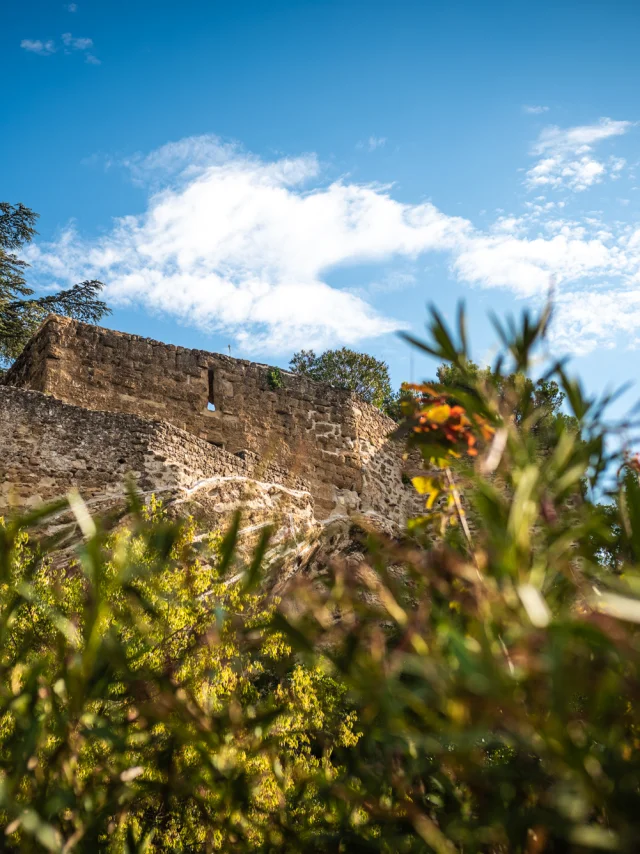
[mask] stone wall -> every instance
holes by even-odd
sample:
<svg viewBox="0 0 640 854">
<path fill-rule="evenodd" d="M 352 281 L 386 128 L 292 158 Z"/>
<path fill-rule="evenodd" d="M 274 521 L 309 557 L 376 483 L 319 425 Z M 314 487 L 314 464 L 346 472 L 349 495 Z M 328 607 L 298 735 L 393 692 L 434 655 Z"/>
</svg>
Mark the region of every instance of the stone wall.
<svg viewBox="0 0 640 854">
<path fill-rule="evenodd" d="M 388 438 L 390 419 L 374 407 L 363 405 L 354 395 L 353 408 L 356 424 L 357 450 L 363 472 L 363 482 L 359 509 L 362 513 L 402 522 L 413 516 L 420 515 L 424 509 L 424 501 L 409 483 L 409 477 L 421 473 L 420 453 L 413 452 L 405 459 L 403 443 Z"/>
<path fill-rule="evenodd" d="M 93 411 L 66 404 L 42 393 L 0 386 L 0 516 L 64 497 L 73 488 L 78 490 L 93 512 L 123 506 L 126 482 L 132 477 L 140 493 L 154 494 L 194 515 L 201 529 L 207 531 L 221 525 L 232 512 L 241 508 L 244 530 L 250 532 L 268 522 L 280 522 L 280 537 L 298 536 L 313 530 L 316 524 L 312 496 L 299 480 L 289 487 L 282 484 L 284 473 L 275 466 L 265 468 L 254 458 L 243 459 L 209 444 L 165 422 L 154 422 L 127 414 Z"/>
<path fill-rule="evenodd" d="M 88 409 L 125 413 L 168 422 L 214 447 L 231 452 L 251 451 L 259 456 L 261 466 L 278 468 L 283 483 L 303 479 L 314 497 L 318 519 L 343 510 L 363 510 L 379 513 L 398 523 L 404 521 L 407 509 L 415 500 L 414 490 L 403 482 L 401 449 L 387 439 L 394 426 L 392 420 L 351 394 L 285 371 L 278 373 L 283 387 L 275 387 L 272 370 L 267 366 L 199 350 L 190 350 L 53 316 L 47 320 L 5 377 L 5 384 L 42 391 L 58 399 Z"/>
<path fill-rule="evenodd" d="M 189 487 L 201 479 L 216 476 L 249 475 L 249 466 L 244 460 L 212 447 L 183 431 L 178 430 L 165 423 L 149 421 L 125 414 L 93 411 L 65 404 L 46 394 L 0 386 L 0 512 L 5 512 L 11 505 L 22 507 L 34 505 L 60 497 L 73 487 L 77 487 L 86 499 L 122 493 L 125 480 L 132 475 L 142 491 Z"/>
</svg>

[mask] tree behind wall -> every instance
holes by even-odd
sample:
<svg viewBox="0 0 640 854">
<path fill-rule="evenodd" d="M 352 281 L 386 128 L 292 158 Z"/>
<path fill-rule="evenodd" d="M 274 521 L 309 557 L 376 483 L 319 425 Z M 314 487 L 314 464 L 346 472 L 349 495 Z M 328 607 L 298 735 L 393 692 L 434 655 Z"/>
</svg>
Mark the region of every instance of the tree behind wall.
<svg viewBox="0 0 640 854">
<path fill-rule="evenodd" d="M 55 313 L 94 323 L 111 312 L 106 304 L 97 297 L 103 286 L 98 280 L 88 280 L 77 284 L 68 289 L 44 296 L 34 297 L 34 290 L 26 285 L 25 270 L 29 265 L 15 253 L 30 242 L 36 234 L 35 225 L 38 215 L 30 209 L 21 204 L 14 205 L 0 201 L 0 371 L 16 358 L 38 326 L 48 314 Z"/>
<path fill-rule="evenodd" d="M 452 390 L 452 396 L 455 400 L 455 390 L 470 391 L 469 382 L 482 383 L 495 388 L 503 401 L 514 399 L 512 414 L 515 425 L 530 434 L 535 440 L 541 452 L 547 452 L 555 446 L 560 431 L 565 429 L 575 433 L 579 433 L 579 425 L 576 419 L 562 411 L 565 394 L 555 380 L 543 378 L 534 380 L 521 373 L 514 373 L 502 375 L 496 373 L 489 367 L 481 367 L 469 359 L 465 367 L 465 376 L 457 365 L 443 363 L 438 367 L 436 373 L 438 383 Z"/>
<path fill-rule="evenodd" d="M 345 348 L 329 350 L 317 356 L 313 350 L 302 350 L 295 353 L 290 362 L 290 368 L 293 372 L 305 375 L 318 382 L 324 382 L 335 387 L 347 389 L 356 393 L 367 402 L 381 408 L 393 397 L 388 367 L 386 363 L 367 354 L 361 353 Z"/>
</svg>

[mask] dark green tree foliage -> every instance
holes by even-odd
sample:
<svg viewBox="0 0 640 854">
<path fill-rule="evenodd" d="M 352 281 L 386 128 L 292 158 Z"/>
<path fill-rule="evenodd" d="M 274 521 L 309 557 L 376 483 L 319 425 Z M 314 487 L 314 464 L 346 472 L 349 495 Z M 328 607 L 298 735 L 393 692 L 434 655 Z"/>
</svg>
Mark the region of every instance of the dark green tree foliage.
<svg viewBox="0 0 640 854">
<path fill-rule="evenodd" d="M 386 363 L 367 354 L 357 352 L 347 348 L 342 348 L 337 350 L 328 350 L 318 356 L 311 350 L 302 350 L 294 354 L 290 362 L 290 368 L 293 372 L 305 375 L 318 382 L 323 382 L 338 388 L 348 389 L 356 393 L 366 401 L 382 409 L 393 397 L 388 367 Z"/>
<path fill-rule="evenodd" d="M 602 515 L 603 523 L 609 531 L 608 541 L 594 544 L 598 561 L 607 569 L 613 573 L 622 574 L 629 565 L 640 559 L 640 539 L 635 540 L 629 536 L 633 521 L 636 529 L 640 529 L 640 517 L 632 518 L 640 509 L 640 459 L 636 456 L 625 459 L 618 474 L 621 485 L 619 492 L 608 501 L 600 503 L 597 508 Z"/>
<path fill-rule="evenodd" d="M 0 202 L 0 367 L 15 359 L 37 327 L 49 313 L 55 313 L 94 323 L 110 312 L 108 306 L 97 297 L 103 286 L 98 280 L 84 281 L 64 290 L 38 297 L 34 296 L 34 290 L 26 285 L 25 270 L 29 265 L 15 253 L 30 242 L 36 234 L 35 225 L 38 215 L 22 204 L 12 205 L 6 202 Z"/>
<path fill-rule="evenodd" d="M 566 396 L 554 379 L 541 378 L 536 381 L 520 372 L 503 375 L 489 367 L 482 368 L 470 359 L 463 368 L 449 363 L 442 363 L 436 371 L 439 384 L 451 389 L 455 399 L 455 388 L 469 393 L 472 384 L 482 383 L 495 388 L 503 401 L 513 399 L 514 403 L 512 412 L 515 425 L 530 432 L 537 442 L 542 451 L 546 451 L 556 442 L 560 429 L 578 430 L 578 421 L 561 410 Z"/>
<path fill-rule="evenodd" d="M 383 410 L 390 418 L 398 423 L 404 419 L 406 405 L 411 403 L 416 397 L 416 393 L 403 386 L 398 392 L 391 393 L 393 394 L 386 399 L 382 408 Z"/>
</svg>

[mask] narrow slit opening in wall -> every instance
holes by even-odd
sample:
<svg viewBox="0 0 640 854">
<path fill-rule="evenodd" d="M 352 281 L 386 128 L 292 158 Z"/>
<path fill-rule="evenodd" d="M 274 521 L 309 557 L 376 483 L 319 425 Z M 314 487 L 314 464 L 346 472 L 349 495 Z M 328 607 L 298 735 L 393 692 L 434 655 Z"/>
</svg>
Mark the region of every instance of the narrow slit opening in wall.
<svg viewBox="0 0 640 854">
<path fill-rule="evenodd" d="M 208 396 L 207 409 L 210 411 L 216 411 L 216 408 L 214 400 L 214 371 L 211 367 L 208 371 Z"/>
</svg>

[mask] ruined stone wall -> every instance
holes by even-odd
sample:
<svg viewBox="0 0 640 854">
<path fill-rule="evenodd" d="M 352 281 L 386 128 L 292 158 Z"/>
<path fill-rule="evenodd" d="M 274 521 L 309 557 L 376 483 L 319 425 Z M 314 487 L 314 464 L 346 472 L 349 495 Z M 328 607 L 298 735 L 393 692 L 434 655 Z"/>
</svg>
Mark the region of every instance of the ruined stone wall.
<svg viewBox="0 0 640 854">
<path fill-rule="evenodd" d="M 49 318 L 5 377 L 5 384 L 41 390 L 57 398 L 88 409 L 121 412 L 169 422 L 210 444 L 235 454 L 245 449 L 258 454 L 262 465 L 277 466 L 293 482 L 297 477 L 307 483 L 315 501 L 316 515 L 321 519 L 341 510 L 367 509 L 387 515 L 394 521 L 403 522 L 407 503 L 414 499 L 412 488 L 403 483 L 401 451 L 386 439 L 394 423 L 351 394 L 282 370 L 282 387 L 272 388 L 270 367 L 209 352 L 178 347 L 53 316 Z"/>
<path fill-rule="evenodd" d="M 169 489 L 190 486 L 201 479 L 216 476 L 249 475 L 248 463 L 167 424 L 152 422 L 125 414 L 93 411 L 68 405 L 41 393 L 0 386 L 0 513 L 12 507 L 31 506 L 63 496 L 71 487 L 76 487 L 86 499 L 122 494 L 127 477 L 132 476 L 142 491 Z"/>
<path fill-rule="evenodd" d="M 47 320 L 36 334 L 31 338 L 22 352 L 6 374 L 0 378 L 0 385 L 10 385 L 45 392 L 47 387 L 47 368 L 50 363 L 48 356 L 50 349 L 50 326 L 51 320 Z"/>
<path fill-rule="evenodd" d="M 272 551 L 281 545 L 288 553 L 302 554 L 318 529 L 311 495 L 299 481 L 289 488 L 281 483 L 284 473 L 275 467 L 263 468 L 250 455 L 246 460 L 235 456 L 165 422 L 154 422 L 126 414 L 92 411 L 63 403 L 42 393 L 0 386 L 0 515 L 17 512 L 63 497 L 73 488 L 78 490 L 94 515 L 125 512 L 126 482 L 133 477 L 139 493 L 156 495 L 164 501 L 169 512 L 193 516 L 198 530 L 205 533 L 225 526 L 235 510 L 241 510 L 241 552 L 248 554 L 263 525 L 273 523 L 278 527 L 271 543 Z M 73 515 L 63 510 L 46 523 L 49 533 L 65 533 L 65 543 L 73 541 Z"/>
<path fill-rule="evenodd" d="M 405 520 L 423 512 L 424 502 L 409 482 L 409 476 L 418 473 L 420 466 L 419 454 L 413 453 L 405 460 L 404 443 L 389 437 L 397 425 L 383 413 L 371 406 L 363 406 L 357 397 L 353 396 L 353 409 L 357 439 L 356 449 L 362 466 L 363 482 L 360 508 L 363 513 L 376 515 L 391 520 Z"/>
</svg>

